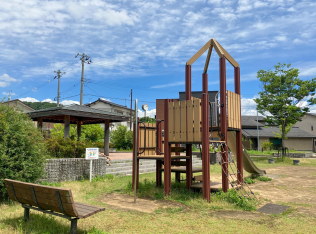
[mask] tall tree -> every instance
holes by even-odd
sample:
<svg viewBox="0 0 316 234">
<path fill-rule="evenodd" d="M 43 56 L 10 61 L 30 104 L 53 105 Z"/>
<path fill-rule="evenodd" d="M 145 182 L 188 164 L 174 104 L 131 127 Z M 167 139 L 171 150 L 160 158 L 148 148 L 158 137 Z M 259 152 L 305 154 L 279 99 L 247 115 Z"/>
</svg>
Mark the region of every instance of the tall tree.
<svg viewBox="0 0 316 234">
<path fill-rule="evenodd" d="M 316 103 L 315 95 L 316 83 L 316 78 L 309 80 L 301 80 L 299 77 L 299 70 L 294 68 L 290 68 L 291 64 L 283 64 L 279 63 L 274 66 L 275 70 L 273 71 L 269 69 L 268 71 L 260 70 L 258 71 L 257 76 L 262 83 L 263 89 L 259 94 L 259 98 L 253 99 L 257 104 L 257 109 L 262 115 L 266 116 L 266 121 L 271 124 L 272 123 L 280 126 L 282 142 L 282 147 L 284 150 L 284 140 L 288 131 L 286 131 L 288 127 L 294 124 L 298 121 L 310 110 L 309 106 Z"/>
</svg>

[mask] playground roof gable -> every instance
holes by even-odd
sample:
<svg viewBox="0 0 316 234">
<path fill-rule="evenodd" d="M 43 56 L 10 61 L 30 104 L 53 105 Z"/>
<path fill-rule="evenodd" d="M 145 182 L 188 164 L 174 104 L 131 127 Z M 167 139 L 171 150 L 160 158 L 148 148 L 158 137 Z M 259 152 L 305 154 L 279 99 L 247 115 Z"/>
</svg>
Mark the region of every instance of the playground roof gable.
<svg viewBox="0 0 316 234">
<path fill-rule="evenodd" d="M 214 39 L 211 39 L 193 56 L 188 60 L 186 64 L 188 65 L 192 65 L 207 49 L 209 49 L 205 64 L 204 73 L 208 72 L 207 71 L 208 66 L 212 51 L 213 47 L 214 48 L 220 58 L 221 58 L 225 57 L 233 67 L 239 67 L 239 65 L 229 53 Z"/>
</svg>

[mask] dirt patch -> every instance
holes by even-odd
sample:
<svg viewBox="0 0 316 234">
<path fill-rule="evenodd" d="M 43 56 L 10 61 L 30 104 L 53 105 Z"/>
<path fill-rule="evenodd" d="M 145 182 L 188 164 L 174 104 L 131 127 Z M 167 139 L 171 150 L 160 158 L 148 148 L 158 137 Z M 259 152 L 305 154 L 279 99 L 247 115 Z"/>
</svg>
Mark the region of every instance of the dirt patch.
<svg viewBox="0 0 316 234">
<path fill-rule="evenodd" d="M 183 207 L 183 205 L 179 203 L 175 202 L 160 200 L 155 201 L 155 200 L 137 198 L 137 202 L 135 204 L 134 201 L 134 197 L 126 194 L 119 194 L 114 193 L 110 194 L 107 194 L 101 197 L 100 201 L 110 206 L 111 208 L 123 210 L 133 210 L 142 212 L 147 213 L 152 213 L 156 210 L 159 209 L 172 208 L 176 208 Z"/>
<path fill-rule="evenodd" d="M 283 175 L 282 177 L 278 177 L 269 182 L 256 182 L 255 184 L 249 185 L 252 191 L 259 194 L 262 199 L 266 200 L 266 203 L 270 202 L 276 204 L 289 205 L 296 208 L 301 208 L 296 211 L 304 215 L 309 214 L 313 214 L 313 216 L 316 216 L 316 209 L 315 186 L 315 178 L 312 174 L 315 172 L 315 168 L 309 167 L 303 167 L 283 166 L 269 169 L 269 173 L 276 175 Z"/>
</svg>

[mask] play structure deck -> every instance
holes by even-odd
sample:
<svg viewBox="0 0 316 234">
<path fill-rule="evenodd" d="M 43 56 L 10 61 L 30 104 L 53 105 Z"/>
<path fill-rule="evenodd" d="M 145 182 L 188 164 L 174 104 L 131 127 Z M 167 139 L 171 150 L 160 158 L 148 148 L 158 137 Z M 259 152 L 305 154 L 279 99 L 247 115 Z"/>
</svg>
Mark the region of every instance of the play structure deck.
<svg viewBox="0 0 316 234">
<path fill-rule="evenodd" d="M 164 187 L 165 195 L 169 195 L 171 191 L 171 173 L 174 172 L 176 181 L 180 182 L 180 173 L 186 173 L 186 185 L 187 189 L 203 189 L 203 198 L 210 202 L 210 191 L 217 191 L 221 188 L 225 193 L 230 187 L 238 191 L 239 196 L 249 197 L 254 195 L 249 189 L 243 178 L 243 169 L 254 174 L 264 174 L 265 171 L 258 169 L 254 164 L 242 146 L 241 121 L 240 73 L 240 68 L 238 63 L 233 58 L 215 39 L 211 39 L 186 63 L 185 70 L 185 100 L 173 99 L 164 99 L 162 103 L 157 101 L 156 113 L 162 113 L 163 118 L 156 120 L 156 124 L 143 123 L 137 120 L 134 124 L 134 141 L 133 154 L 138 156 L 133 159 L 133 188 L 138 188 L 139 163 L 139 159 L 149 159 L 156 160 L 156 182 L 157 186 L 162 186 L 162 171 L 164 176 Z M 210 102 L 208 94 L 208 76 L 207 72 L 213 48 L 219 56 L 220 92 L 219 102 Z M 202 77 L 202 93 L 201 98 L 194 98 L 191 94 L 191 66 L 207 49 L 208 51 Z M 222 184 L 212 182 L 210 176 L 210 156 L 209 147 L 211 144 L 220 154 L 219 160 L 222 170 Z M 202 168 L 192 168 L 192 145 L 197 144 L 202 145 Z M 234 68 L 234 72 L 235 92 L 226 90 L 226 59 Z M 237 160 L 228 160 L 228 156 L 229 148 L 233 153 Z M 199 172 L 203 173 L 199 176 L 194 176 L 194 174 Z M 180 147 L 180 145 L 185 145 L 185 147 Z"/>
</svg>

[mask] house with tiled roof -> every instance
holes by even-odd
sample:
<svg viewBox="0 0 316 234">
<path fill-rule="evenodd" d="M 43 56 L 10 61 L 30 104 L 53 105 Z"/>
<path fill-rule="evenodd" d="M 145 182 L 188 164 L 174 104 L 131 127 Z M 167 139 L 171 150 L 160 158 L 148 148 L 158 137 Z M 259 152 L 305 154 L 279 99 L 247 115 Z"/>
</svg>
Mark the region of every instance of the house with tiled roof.
<svg viewBox="0 0 316 234">
<path fill-rule="evenodd" d="M 263 149 L 262 148 L 262 143 L 268 141 L 273 143 L 273 148 L 276 149 L 281 146 L 281 140 L 276 136 L 281 133 L 278 126 L 266 126 L 266 124 L 263 116 L 259 116 L 257 122 L 257 116 L 242 116 L 242 133 L 244 140 L 248 140 L 252 142 L 252 149 L 258 149 L 257 140 L 259 134 L 259 150 Z M 285 139 L 284 143 L 286 148 L 301 151 L 315 151 L 315 142 L 316 136 L 312 132 L 314 131 L 307 131 L 307 127 L 313 122 L 309 116 L 308 119 L 309 123 L 304 119 L 300 122 L 293 126 L 287 135 L 287 139 Z M 316 114 L 315 117 L 314 121 L 316 124 Z M 298 126 L 304 126 L 302 128 Z M 309 128 L 310 130 L 313 128 Z"/>
</svg>

